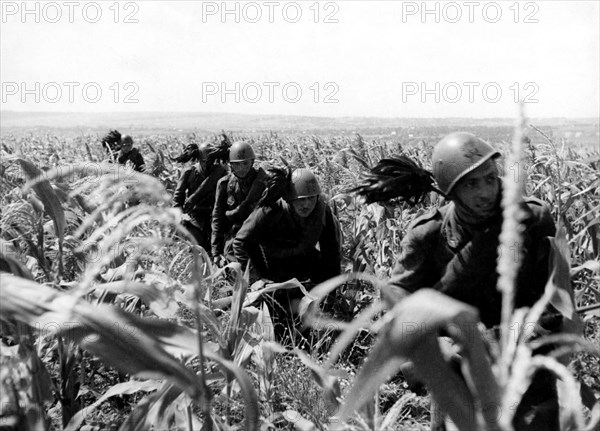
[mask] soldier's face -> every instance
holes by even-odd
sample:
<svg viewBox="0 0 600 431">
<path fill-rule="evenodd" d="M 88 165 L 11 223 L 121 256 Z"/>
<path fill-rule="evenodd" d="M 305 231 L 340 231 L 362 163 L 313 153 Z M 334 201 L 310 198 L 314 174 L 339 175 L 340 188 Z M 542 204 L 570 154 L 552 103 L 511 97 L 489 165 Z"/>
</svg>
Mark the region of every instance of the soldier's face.
<svg viewBox="0 0 600 431">
<path fill-rule="evenodd" d="M 238 178 L 245 178 L 248 174 L 253 166 L 254 160 L 250 159 L 251 160 L 238 161 L 234 162 L 230 162 L 231 169 L 234 175 Z"/>
<path fill-rule="evenodd" d="M 308 197 L 301 198 L 292 200 L 292 206 L 297 215 L 302 218 L 306 218 L 311 214 L 314 209 L 316 205 L 318 196 L 311 196 Z"/>
<path fill-rule="evenodd" d="M 489 217 L 495 213 L 497 199 L 500 188 L 497 164 L 492 160 L 488 160 L 482 165 L 462 178 L 457 184 L 454 191 L 455 196 L 476 215 L 483 218 Z"/>
<path fill-rule="evenodd" d="M 130 152 L 131 151 L 133 146 L 133 142 L 131 141 L 123 141 L 121 148 L 121 151 L 126 154 Z"/>
</svg>

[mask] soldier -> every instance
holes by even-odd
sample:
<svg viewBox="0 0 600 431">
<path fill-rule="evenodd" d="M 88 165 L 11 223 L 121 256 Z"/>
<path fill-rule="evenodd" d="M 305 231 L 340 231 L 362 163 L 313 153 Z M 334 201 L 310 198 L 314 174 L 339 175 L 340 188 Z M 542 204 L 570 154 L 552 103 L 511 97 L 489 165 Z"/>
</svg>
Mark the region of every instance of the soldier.
<svg viewBox="0 0 600 431">
<path fill-rule="evenodd" d="M 438 143 L 432 155 L 433 174 L 439 187 L 450 202 L 446 205 L 420 217 L 411 224 L 402 242 L 402 253 L 392 275 L 392 283 L 410 292 L 429 286 L 478 308 L 483 323 L 489 328 L 500 323 L 501 294 L 496 289 L 497 275 L 495 271 L 497 256 L 498 238 L 502 225 L 501 192 L 501 181 L 498 175 L 498 167 L 495 160 L 501 155 L 484 141 L 468 133 L 454 133 L 447 136 Z M 523 256 L 515 300 L 515 307 L 531 306 L 542 296 L 548 277 L 548 265 L 549 245 L 545 238 L 555 236 L 556 230 L 551 214 L 544 203 L 534 198 L 525 198 L 521 207 L 524 213 Z M 560 320 L 555 313 L 546 313 L 545 326 L 560 325 Z"/>
<path fill-rule="evenodd" d="M 117 157 L 122 144 L 122 137 L 121 133 L 117 130 L 111 130 L 102 138 L 101 142 L 107 153 L 110 157 L 110 161 L 113 162 Z"/>
<path fill-rule="evenodd" d="M 402 241 L 402 252 L 392 273 L 391 284 L 410 292 L 426 287 L 431 287 L 477 308 L 482 322 L 489 328 L 497 328 L 500 322 L 502 297 L 496 288 L 497 278 L 496 267 L 498 240 L 502 225 L 501 186 L 496 159 L 501 155 L 492 146 L 471 134 L 461 132 L 447 135 L 435 147 L 432 156 L 433 175 L 440 190 L 450 202 L 439 209 L 435 209 L 413 221 Z M 545 238 L 555 236 L 556 229 L 548 208 L 539 199 L 525 198 L 521 205 L 524 217 L 523 250 L 515 295 L 515 307 L 531 306 L 542 296 L 548 277 L 549 242 Z M 558 430 L 558 405 L 554 378 L 546 371 L 539 371 L 518 407 L 513 424 L 516 430 Z M 542 318 L 540 332 L 557 331 L 562 323 L 561 315 L 553 310 L 547 310 Z M 443 424 L 435 423 L 432 413 L 432 429 L 443 429 Z M 420 190 L 414 183 L 412 189 Z"/>
<path fill-rule="evenodd" d="M 232 172 L 219 180 L 217 186 L 215 204 L 212 215 L 212 255 L 215 263 L 222 264 L 234 260 L 232 245 L 232 241 L 244 222 L 256 206 L 265 188 L 267 175 L 263 169 L 254 167 L 255 155 L 251 145 L 246 142 L 239 141 L 233 143 L 229 151 L 229 162 Z"/>
<path fill-rule="evenodd" d="M 227 173 L 225 168 L 220 164 L 215 163 L 218 158 L 217 154 L 219 150 L 207 143 L 199 145 L 193 144 L 188 145 L 184 154 L 175 160 L 197 162 L 183 172 L 175 190 L 173 198 L 174 206 L 182 209 L 184 216 L 183 224 L 192 234 L 200 246 L 210 252 L 211 226 L 211 216 L 215 200 L 216 184 Z"/>
<path fill-rule="evenodd" d="M 126 135 L 122 137 L 121 142 L 120 149 L 117 158 L 118 163 L 125 165 L 127 162 L 131 162 L 135 171 L 142 172 L 145 170 L 145 165 L 143 157 L 137 148 L 133 148 L 133 141 L 132 136 Z"/>
<path fill-rule="evenodd" d="M 339 223 L 321 192 L 321 188 L 314 174 L 309 169 L 296 169 L 290 177 L 291 184 L 281 188 L 284 199 L 269 199 L 270 192 L 282 185 L 270 179 L 266 191 L 258 206 L 244 223 L 233 241 L 233 248 L 236 259 L 245 267 L 250 261 L 252 281 L 261 277 L 278 283 L 294 278 L 303 281 L 309 280 L 313 283 L 318 283 L 340 274 L 341 258 L 341 232 Z M 298 289 L 278 291 L 273 296 L 279 306 L 272 306 L 273 317 L 279 339 L 282 339 L 282 329 L 277 323 L 287 324 L 295 312 L 302 295 Z"/>
</svg>

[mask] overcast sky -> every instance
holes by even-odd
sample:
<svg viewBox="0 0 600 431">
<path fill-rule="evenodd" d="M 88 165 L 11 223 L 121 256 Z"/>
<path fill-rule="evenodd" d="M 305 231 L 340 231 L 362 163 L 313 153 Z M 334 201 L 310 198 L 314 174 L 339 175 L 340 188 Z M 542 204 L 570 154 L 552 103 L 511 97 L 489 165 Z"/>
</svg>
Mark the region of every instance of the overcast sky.
<svg viewBox="0 0 600 431">
<path fill-rule="evenodd" d="M 599 117 L 600 10 L 598 1 L 564 1 L 434 2 L 371 1 L 159 2 L 27 2 L 25 11 L 22 2 L 2 1 L 0 74 L 2 82 L 2 110 L 37 111 L 181 111 L 340 116 L 426 117 L 514 117 L 517 111 L 514 99 L 525 98 L 529 117 Z"/>
</svg>

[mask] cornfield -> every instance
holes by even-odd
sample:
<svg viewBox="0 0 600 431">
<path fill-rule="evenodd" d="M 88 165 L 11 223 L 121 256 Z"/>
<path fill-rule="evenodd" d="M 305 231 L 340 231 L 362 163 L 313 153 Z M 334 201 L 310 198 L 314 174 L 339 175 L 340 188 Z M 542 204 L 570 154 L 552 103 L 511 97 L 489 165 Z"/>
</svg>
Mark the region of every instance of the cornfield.
<svg viewBox="0 0 600 431">
<path fill-rule="evenodd" d="M 399 254 L 401 241 L 412 219 L 441 203 L 433 194 L 414 208 L 398 202 L 365 205 L 348 190 L 359 181 L 361 173 L 392 154 L 404 154 L 428 169 L 431 151 L 439 136 L 422 139 L 306 136 L 233 135 L 251 142 L 259 161 L 266 166 L 285 160 L 294 167 L 307 167 L 315 172 L 343 227 L 344 274 L 313 288 L 304 300 L 304 324 L 312 327 L 308 338 L 292 330 L 289 344 L 276 343 L 269 311 L 258 299 L 276 289 L 306 288 L 295 280 L 276 285 L 260 281 L 249 287 L 248 275 L 235 263 L 219 269 L 181 226 L 181 213 L 172 207 L 171 196 L 183 167 L 170 161 L 186 144 L 216 138 L 212 136 L 133 136 L 147 162 L 145 175 L 107 161 L 98 136 L 10 135 L 2 136 L 1 187 L 1 328 L 0 428 L 26 430 L 193 430 L 268 429 L 334 430 L 429 429 L 431 395 L 412 393 L 398 370 L 406 358 L 426 366 L 440 366 L 430 332 L 408 337 L 402 323 L 423 322 L 433 327 L 477 325 L 477 316 L 466 306 L 427 289 L 390 304 L 386 282 Z M 511 417 L 536 368 L 548 368 L 560 378 L 562 430 L 595 429 L 600 419 L 600 213 L 600 154 L 597 147 L 574 148 L 570 143 L 532 125 L 517 126 L 513 143 L 522 142 L 520 134 L 526 129 L 531 140 L 516 157 L 507 139 L 492 142 L 512 162 L 503 174 L 530 195 L 548 202 L 560 231 L 554 243 L 553 277 L 543 298 L 530 310 L 505 310 L 501 342 L 485 354 L 484 340 L 474 336 L 468 340 L 470 374 L 476 377 L 472 387 L 442 379 L 426 382 L 436 400 L 456 402 L 447 412 L 460 429 L 511 429 Z M 547 356 L 532 356 L 527 333 L 547 303 L 566 292 L 557 288 L 561 281 L 572 290 L 574 303 L 563 299 L 573 331 L 535 341 L 556 346 Z M 317 303 L 332 291 L 336 299 L 332 315 L 321 314 Z M 481 407 L 489 404 L 497 407 L 493 418 Z"/>
</svg>

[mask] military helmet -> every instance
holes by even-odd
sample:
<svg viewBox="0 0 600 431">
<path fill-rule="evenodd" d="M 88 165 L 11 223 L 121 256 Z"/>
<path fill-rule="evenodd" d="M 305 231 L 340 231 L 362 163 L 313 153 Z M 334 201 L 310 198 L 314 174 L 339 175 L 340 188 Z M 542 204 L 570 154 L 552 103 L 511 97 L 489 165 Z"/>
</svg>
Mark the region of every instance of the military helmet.
<svg viewBox="0 0 600 431">
<path fill-rule="evenodd" d="M 186 145 L 184 149 L 184 153 L 188 153 L 192 154 L 194 152 L 199 151 L 199 148 L 197 144 L 195 143 L 190 143 Z"/>
<path fill-rule="evenodd" d="M 494 149 L 491 145 L 472 134 L 464 132 L 456 132 L 446 136 L 435 146 L 432 156 L 432 172 L 439 188 L 447 195 L 449 195 L 460 179 L 480 166 L 490 159 L 500 156 L 500 153 Z"/>
<path fill-rule="evenodd" d="M 203 142 L 198 147 L 198 151 L 194 152 L 195 160 L 199 162 L 202 166 L 206 165 L 206 168 L 210 168 L 215 160 L 210 160 L 211 158 L 210 156 L 213 151 L 213 148 L 209 142 Z"/>
<path fill-rule="evenodd" d="M 311 170 L 305 168 L 301 168 L 295 170 L 292 174 L 292 188 L 289 199 L 290 200 L 298 199 L 307 197 L 316 196 L 321 194 L 321 189 L 317 179 Z"/>
<path fill-rule="evenodd" d="M 207 160 L 206 159 L 211 152 L 212 150 L 211 146 L 209 142 L 203 142 L 205 143 L 201 143 L 198 147 L 199 155 L 203 160 Z"/>
<path fill-rule="evenodd" d="M 232 144 L 229 150 L 229 162 L 238 162 L 255 159 L 255 154 L 250 144 L 246 142 L 242 141 L 237 141 Z"/>
</svg>

